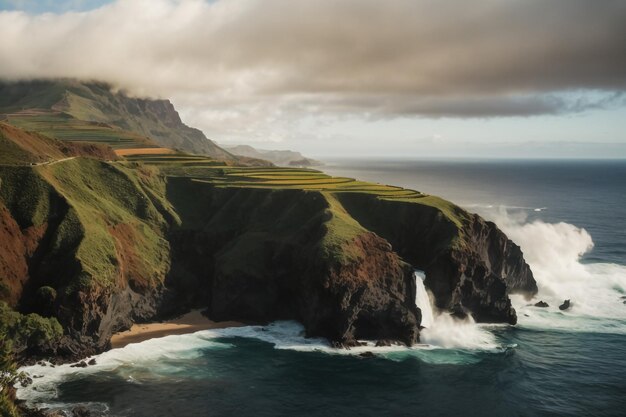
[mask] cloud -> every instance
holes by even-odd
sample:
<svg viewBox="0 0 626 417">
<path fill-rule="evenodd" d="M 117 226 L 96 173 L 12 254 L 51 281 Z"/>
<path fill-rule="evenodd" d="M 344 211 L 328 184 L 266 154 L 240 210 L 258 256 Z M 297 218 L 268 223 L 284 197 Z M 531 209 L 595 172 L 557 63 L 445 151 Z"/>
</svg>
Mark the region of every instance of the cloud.
<svg viewBox="0 0 626 417">
<path fill-rule="evenodd" d="M 11 79 L 62 77 L 105 80 L 139 95 L 177 96 L 184 105 L 203 104 L 219 111 L 249 112 L 269 117 L 277 107 L 286 112 L 339 112 L 377 117 L 414 116 L 488 117 L 563 113 L 613 105 L 617 100 L 610 98 L 626 90 L 626 2 L 618 0 L 591 1 L 583 0 L 484 0 L 476 3 L 463 0 L 322 0 L 308 1 L 286 0 L 120 0 L 92 11 L 34 15 L 21 12 L 0 12 L 0 77 Z M 581 98 L 570 92 L 596 92 L 597 99 Z"/>
</svg>

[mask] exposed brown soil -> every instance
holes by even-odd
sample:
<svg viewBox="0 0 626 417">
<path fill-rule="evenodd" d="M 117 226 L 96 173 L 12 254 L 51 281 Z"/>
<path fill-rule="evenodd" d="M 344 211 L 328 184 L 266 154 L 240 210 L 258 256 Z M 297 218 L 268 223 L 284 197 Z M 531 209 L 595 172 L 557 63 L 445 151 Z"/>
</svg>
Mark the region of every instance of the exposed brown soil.
<svg viewBox="0 0 626 417">
<path fill-rule="evenodd" d="M 116 249 L 118 254 L 118 258 L 120 271 L 120 276 L 122 279 L 122 285 L 128 283 L 136 290 L 144 290 L 150 288 L 150 282 L 149 278 L 145 276 L 143 269 L 143 261 L 139 258 L 133 244 L 138 240 L 133 226 L 128 224 L 119 224 L 108 228 L 109 233 L 114 237 Z"/>
<path fill-rule="evenodd" d="M 0 123 L 0 132 L 6 139 L 11 141 L 28 153 L 32 155 L 33 159 L 31 162 L 43 162 L 51 160 L 64 158 L 65 156 L 59 147 L 58 141 L 36 133 L 28 132 L 5 123 Z"/>
<path fill-rule="evenodd" d="M 21 295 L 23 287 L 29 277 L 29 272 L 27 263 L 37 246 L 48 225 L 44 224 L 38 227 L 30 227 L 22 231 L 19 226 L 12 217 L 8 209 L 0 202 L 0 299 L 7 301 L 10 305 L 15 306 Z"/>
<path fill-rule="evenodd" d="M 114 150 L 108 146 L 99 144 L 83 142 L 59 142 L 59 147 L 65 156 L 72 157 L 70 156 L 86 157 L 109 161 L 118 159 Z"/>
</svg>

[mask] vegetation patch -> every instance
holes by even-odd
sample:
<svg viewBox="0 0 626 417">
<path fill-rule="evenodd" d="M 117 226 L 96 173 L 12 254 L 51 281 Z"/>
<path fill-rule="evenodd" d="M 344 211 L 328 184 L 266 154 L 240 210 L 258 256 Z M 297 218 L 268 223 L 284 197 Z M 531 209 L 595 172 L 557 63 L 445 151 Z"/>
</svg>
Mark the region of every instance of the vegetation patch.
<svg viewBox="0 0 626 417">
<path fill-rule="evenodd" d="M 151 196 L 147 195 L 139 184 L 142 180 L 130 175 L 128 171 L 100 161 L 78 158 L 53 165 L 37 167 L 42 175 L 67 201 L 71 208 L 71 212 L 60 226 L 55 245 L 62 246 L 67 244 L 66 239 L 74 240 L 77 235 L 82 236 L 75 256 L 81 263 L 83 270 L 97 283 L 106 287 L 112 287 L 124 271 L 120 270 L 121 249 L 128 260 L 128 253 L 133 252 L 132 269 L 138 279 L 148 282 L 163 279 L 168 267 L 167 251 L 169 246 L 163 237 L 165 221 L 152 202 Z M 123 224 L 123 236 L 132 238 L 120 243 L 120 236 L 111 234 L 111 230 L 117 230 Z"/>
</svg>

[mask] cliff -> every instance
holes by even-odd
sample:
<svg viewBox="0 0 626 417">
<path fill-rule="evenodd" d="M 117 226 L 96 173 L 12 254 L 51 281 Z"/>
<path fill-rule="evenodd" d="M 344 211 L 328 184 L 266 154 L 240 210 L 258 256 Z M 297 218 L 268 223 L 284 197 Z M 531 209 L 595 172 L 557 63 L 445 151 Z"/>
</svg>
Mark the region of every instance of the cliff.
<svg viewBox="0 0 626 417">
<path fill-rule="evenodd" d="M 388 240 L 401 257 L 426 274 L 425 284 L 435 297 L 437 307 L 458 314 L 470 313 L 477 322 L 507 322 L 515 325 L 517 319 L 508 297 L 509 294 L 519 293 L 530 296 L 538 291 L 533 275 L 519 247 L 509 239 L 494 223 L 485 221 L 479 215 L 471 214 L 447 201 L 431 196 L 423 198 L 419 204 L 400 200 L 391 201 L 377 198 L 371 195 L 343 194 L 339 198 L 352 216 L 363 225 Z"/>
<path fill-rule="evenodd" d="M 197 296 L 189 302 L 207 304 L 211 317 L 220 320 L 268 321 L 279 319 L 295 319 L 303 322 L 309 336 L 322 336 L 341 344 L 352 345 L 357 338 L 378 339 L 394 339 L 410 344 L 416 342 L 421 315 L 415 304 L 415 285 L 412 268 L 393 252 L 385 240 L 362 227 L 349 216 L 331 194 L 298 190 L 283 190 L 215 188 L 187 179 L 178 179 L 168 183 L 168 197 L 181 216 L 182 224 L 171 231 L 170 239 L 174 253 L 169 286 L 181 294 Z M 187 277 L 182 283 L 179 279 L 180 275 Z M 193 288 L 202 288 L 201 292 L 193 292 Z"/>
<path fill-rule="evenodd" d="M 39 353 L 73 357 L 105 349 L 113 332 L 128 328 L 134 322 L 167 316 L 194 307 L 206 307 L 212 319 L 263 322 L 279 319 L 301 320 L 310 336 L 324 336 L 338 345 L 351 346 L 359 339 L 393 339 L 409 345 L 418 341 L 421 313 L 415 304 L 414 267 L 426 271 L 426 286 L 434 293 L 438 307 L 456 314 L 471 314 L 477 321 L 515 323 L 515 314 L 507 295 L 517 291 L 532 296 L 537 287 L 519 249 L 495 225 L 433 196 L 394 198 L 363 192 L 222 186 L 192 178 L 167 176 L 153 167 L 132 163 L 108 163 L 79 157 L 50 165 L 0 168 L 0 240 L 5 243 L 1 255 L 3 299 L 22 312 L 56 317 L 66 331 L 63 339 Z"/>
</svg>

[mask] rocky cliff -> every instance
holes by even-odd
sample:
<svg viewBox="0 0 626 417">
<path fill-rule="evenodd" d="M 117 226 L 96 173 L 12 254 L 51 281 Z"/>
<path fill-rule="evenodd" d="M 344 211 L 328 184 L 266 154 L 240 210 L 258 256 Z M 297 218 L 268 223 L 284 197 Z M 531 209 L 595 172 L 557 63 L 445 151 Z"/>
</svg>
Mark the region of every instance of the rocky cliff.
<svg viewBox="0 0 626 417">
<path fill-rule="evenodd" d="M 508 296 L 515 292 L 533 295 L 537 286 L 520 250 L 496 226 L 448 202 L 431 196 L 392 199 L 369 192 L 336 192 L 315 190 L 217 186 L 205 180 L 163 175 L 158 169 L 134 163 L 110 163 L 77 157 L 54 164 L 0 168 L 0 236 L 2 243 L 2 299 L 23 312 L 57 317 L 66 332 L 63 341 L 49 347 L 48 353 L 73 356 L 106 349 L 111 333 L 128 328 L 133 322 L 151 320 L 195 307 L 206 307 L 212 319 L 263 322 L 279 319 L 301 320 L 310 336 L 324 336 L 338 345 L 351 346 L 359 339 L 392 339 L 409 345 L 419 340 L 421 313 L 415 304 L 414 267 L 426 272 L 426 286 L 434 293 L 437 306 L 456 315 L 471 314 L 477 321 L 515 323 L 516 317 Z"/>
<path fill-rule="evenodd" d="M 479 322 L 507 322 L 515 325 L 517 318 L 508 296 L 518 292 L 531 297 L 537 292 L 537 286 L 529 266 L 525 261 L 520 248 L 514 243 L 493 223 L 485 220 L 437 197 L 425 197 L 420 205 L 408 202 L 383 200 L 370 195 L 356 194 L 341 194 L 340 199 L 351 215 L 367 228 L 388 240 L 399 255 L 426 274 L 425 286 L 435 295 L 437 307 L 462 315 L 469 313 Z"/>
<path fill-rule="evenodd" d="M 323 193 L 298 190 L 275 190 L 219 189 L 185 179 L 179 179 L 168 184 L 168 197 L 181 216 L 182 224 L 170 232 L 172 248 L 174 252 L 170 286 L 181 294 L 198 295 L 196 301 L 208 306 L 211 317 L 220 320 L 268 321 L 278 319 L 295 319 L 303 322 L 309 336 L 322 336 L 341 344 L 350 345 L 358 338 L 399 340 L 412 345 L 417 339 L 421 315 L 415 304 L 415 285 L 412 268 L 395 253 L 384 239 L 363 228 L 345 213 L 333 196 Z M 201 293 L 189 291 L 193 288 L 203 288 Z M 189 204 L 189 194 L 194 196 L 193 205 Z"/>
</svg>

